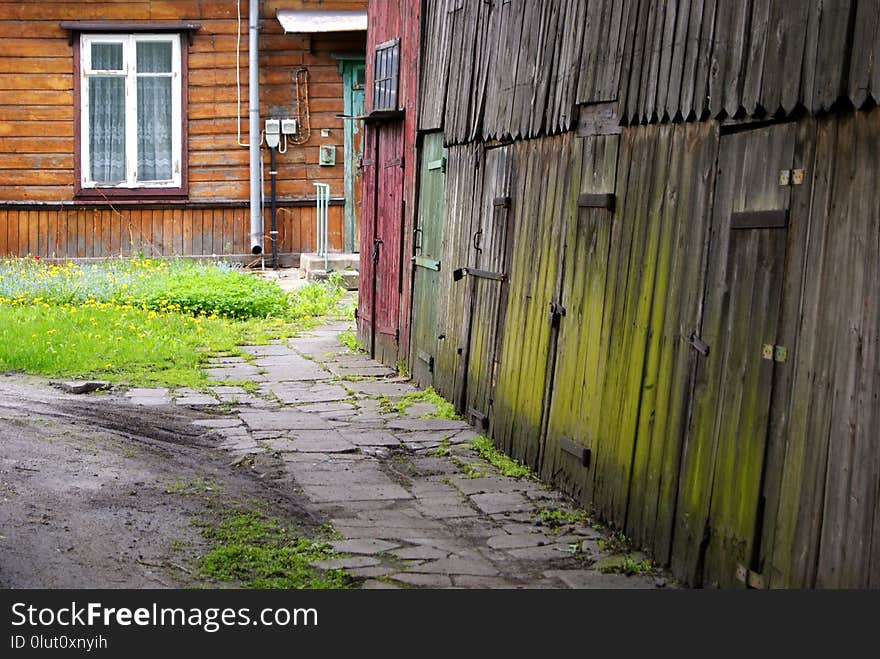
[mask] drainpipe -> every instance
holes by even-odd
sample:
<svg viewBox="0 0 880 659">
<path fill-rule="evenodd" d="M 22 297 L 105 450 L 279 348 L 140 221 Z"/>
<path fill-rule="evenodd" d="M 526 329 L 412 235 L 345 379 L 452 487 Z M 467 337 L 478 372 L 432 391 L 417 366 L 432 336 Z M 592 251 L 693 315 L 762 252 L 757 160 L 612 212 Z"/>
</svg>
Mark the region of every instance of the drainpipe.
<svg viewBox="0 0 880 659">
<path fill-rule="evenodd" d="M 261 174 L 260 155 L 260 118 L 259 99 L 258 40 L 259 0 L 249 0 L 248 20 L 249 24 L 249 154 L 250 212 L 250 226 L 251 250 L 254 255 L 260 255 L 263 250 L 263 237 L 261 211 L 262 201 L 260 178 Z"/>
</svg>

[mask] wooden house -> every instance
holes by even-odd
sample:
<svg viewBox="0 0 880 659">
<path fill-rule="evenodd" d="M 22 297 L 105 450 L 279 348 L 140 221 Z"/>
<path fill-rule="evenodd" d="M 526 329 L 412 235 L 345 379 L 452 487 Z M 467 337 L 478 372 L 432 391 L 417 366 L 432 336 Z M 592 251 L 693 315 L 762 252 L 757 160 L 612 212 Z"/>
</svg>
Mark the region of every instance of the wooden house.
<svg viewBox="0 0 880 659">
<path fill-rule="evenodd" d="M 373 356 L 393 365 L 407 353 L 409 342 L 409 303 L 412 272 L 416 265 L 412 259 L 416 148 L 416 127 L 420 26 L 420 2 L 416 0 L 375 0 L 368 4 L 367 84 L 364 138 L 363 187 L 359 304 L 357 314 L 359 338 Z"/>
<path fill-rule="evenodd" d="M 248 111 L 248 0 L 122 0 L 107 2 L 23 0 L 0 5 L 0 230 L 0 255 L 70 258 L 139 253 L 150 255 L 237 255 L 250 261 Z M 263 244 L 269 253 L 273 238 L 282 257 L 316 250 L 316 182 L 330 184 L 329 229 L 331 251 L 355 250 L 358 221 L 357 192 L 360 188 L 360 124 L 341 117 L 362 114 L 366 0 L 260 0 L 258 29 L 260 126 L 269 118 L 296 120 L 296 133 L 286 136 L 277 155 L 277 235 L 269 233 L 269 150 L 262 144 L 265 210 Z M 362 26 L 332 22 L 359 11 Z"/>
<path fill-rule="evenodd" d="M 421 43 L 414 260 L 431 267 L 413 280 L 408 364 L 421 385 L 432 385 L 501 447 L 570 493 L 693 586 L 877 588 L 880 584 L 880 176 L 880 2 L 876 0 L 438 0 L 424 4 Z"/>
</svg>

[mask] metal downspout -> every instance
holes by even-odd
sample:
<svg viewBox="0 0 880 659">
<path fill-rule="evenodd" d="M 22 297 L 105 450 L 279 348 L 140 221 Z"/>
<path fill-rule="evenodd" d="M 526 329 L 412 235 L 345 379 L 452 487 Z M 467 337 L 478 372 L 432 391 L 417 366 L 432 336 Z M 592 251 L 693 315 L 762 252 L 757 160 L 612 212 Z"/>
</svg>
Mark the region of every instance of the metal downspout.
<svg viewBox="0 0 880 659">
<path fill-rule="evenodd" d="M 260 128 L 258 47 L 259 0 L 249 0 L 248 22 L 249 26 L 249 55 L 248 59 L 249 71 L 248 87 L 249 93 L 249 165 L 250 201 L 250 226 L 251 252 L 256 255 L 261 254 L 263 250 L 262 209 L 260 150 Z"/>
</svg>

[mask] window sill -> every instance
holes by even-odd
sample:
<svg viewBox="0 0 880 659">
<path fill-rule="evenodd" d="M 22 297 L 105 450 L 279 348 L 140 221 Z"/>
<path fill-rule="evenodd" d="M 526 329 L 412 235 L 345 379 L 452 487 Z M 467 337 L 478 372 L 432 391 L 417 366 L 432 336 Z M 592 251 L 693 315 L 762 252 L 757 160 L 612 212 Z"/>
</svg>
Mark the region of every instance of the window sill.
<svg viewBox="0 0 880 659">
<path fill-rule="evenodd" d="M 81 201 L 91 203 L 104 201 L 108 202 L 119 201 L 145 201 L 184 200 L 188 198 L 188 190 L 183 188 L 83 188 L 75 190 L 74 201 Z"/>
</svg>

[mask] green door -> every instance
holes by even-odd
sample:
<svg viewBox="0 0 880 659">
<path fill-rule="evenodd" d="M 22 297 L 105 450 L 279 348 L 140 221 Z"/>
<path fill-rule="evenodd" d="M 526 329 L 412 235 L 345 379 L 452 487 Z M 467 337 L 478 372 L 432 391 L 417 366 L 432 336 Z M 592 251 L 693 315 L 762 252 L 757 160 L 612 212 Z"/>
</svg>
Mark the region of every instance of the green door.
<svg viewBox="0 0 880 659">
<path fill-rule="evenodd" d="M 344 122 L 344 188 L 346 200 L 344 218 L 344 247 L 347 252 L 358 251 L 362 198 L 363 124 L 361 119 L 351 119 Z M 340 67 L 343 77 L 344 95 L 344 114 L 349 117 L 359 117 L 364 115 L 365 66 L 363 58 L 340 61 Z"/>
<path fill-rule="evenodd" d="M 437 303 L 439 292 L 444 213 L 445 175 L 446 159 L 442 133 L 432 133 L 424 136 L 421 157 L 418 218 L 415 232 L 413 297 L 411 339 L 411 371 L 414 379 L 423 388 L 432 384 L 438 337 L 437 322 Z"/>
</svg>

